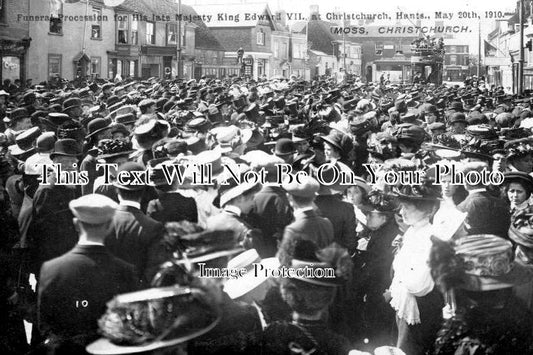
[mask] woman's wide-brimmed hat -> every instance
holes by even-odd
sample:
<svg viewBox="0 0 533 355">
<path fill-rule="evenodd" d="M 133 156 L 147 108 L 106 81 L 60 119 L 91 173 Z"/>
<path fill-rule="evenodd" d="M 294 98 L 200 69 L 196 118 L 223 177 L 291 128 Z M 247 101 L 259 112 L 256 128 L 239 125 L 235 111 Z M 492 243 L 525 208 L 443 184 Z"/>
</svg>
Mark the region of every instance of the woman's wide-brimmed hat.
<svg viewBox="0 0 533 355">
<path fill-rule="evenodd" d="M 360 208 L 363 212 L 372 213 L 395 213 L 398 209 L 399 206 L 396 199 L 393 196 L 386 194 L 380 190 L 372 190 L 369 194 L 366 200 Z"/>
<path fill-rule="evenodd" d="M 339 150 L 341 156 L 347 155 L 353 148 L 353 141 L 351 137 L 333 128 L 328 135 L 320 138 L 327 143 Z"/>
<path fill-rule="evenodd" d="M 455 241 L 454 249 L 457 256 L 462 259 L 465 268 L 466 280 L 462 288 L 473 291 L 489 291 L 507 288 L 526 283 L 533 279 L 533 268 L 529 266 L 514 262 L 514 255 L 513 246 L 511 242 L 495 235 L 485 234 L 464 236 Z"/>
<path fill-rule="evenodd" d="M 438 201 L 441 197 L 441 190 L 439 185 L 435 185 L 432 179 L 424 179 L 423 183 L 418 185 L 413 184 L 409 185 L 399 185 L 392 187 L 392 195 L 397 197 L 401 201 L 419 200 L 432 201 Z"/>
<path fill-rule="evenodd" d="M 153 288 L 141 291 L 119 295 L 112 299 L 107 305 L 107 311 L 99 321 L 99 328 L 104 337 L 88 345 L 85 350 L 92 354 L 131 354 L 151 351 L 183 343 L 208 332 L 217 324 L 220 318 L 220 310 L 213 296 L 206 290 L 195 287 L 172 286 L 161 288 Z"/>
<path fill-rule="evenodd" d="M 520 210 L 514 213 L 511 218 L 511 225 L 509 229 L 508 234 L 509 238 L 515 243 L 519 245 L 528 249 L 533 249 L 533 207 L 530 206 L 525 209 Z"/>
</svg>

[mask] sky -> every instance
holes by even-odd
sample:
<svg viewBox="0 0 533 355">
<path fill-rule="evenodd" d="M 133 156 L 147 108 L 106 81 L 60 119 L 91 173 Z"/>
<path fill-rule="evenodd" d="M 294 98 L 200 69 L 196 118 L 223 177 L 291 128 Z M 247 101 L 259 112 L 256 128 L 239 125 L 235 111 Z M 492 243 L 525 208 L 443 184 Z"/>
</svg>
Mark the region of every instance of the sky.
<svg viewBox="0 0 533 355">
<path fill-rule="evenodd" d="M 516 6 L 516 1 L 510 0 L 450 0 L 438 1 L 426 0 L 422 1 L 416 0 L 353 0 L 349 1 L 345 0 L 182 0 L 183 4 L 191 5 L 241 3 L 267 3 L 272 12 L 282 9 L 288 12 L 299 12 L 306 16 L 311 5 L 318 5 L 320 14 L 328 12 L 339 12 L 354 13 L 365 12 L 378 13 L 384 11 L 392 15 L 398 11 L 409 12 L 423 12 L 433 18 L 435 11 L 450 12 L 475 11 L 482 16 L 488 11 L 512 12 Z M 458 20 L 452 19 L 444 24 L 467 24 L 475 30 L 471 33 L 458 35 L 457 39 L 469 45 L 471 54 L 477 54 L 478 48 L 478 23 L 481 34 L 482 43 L 487 34 L 495 28 L 495 21 L 491 19 Z"/>
</svg>

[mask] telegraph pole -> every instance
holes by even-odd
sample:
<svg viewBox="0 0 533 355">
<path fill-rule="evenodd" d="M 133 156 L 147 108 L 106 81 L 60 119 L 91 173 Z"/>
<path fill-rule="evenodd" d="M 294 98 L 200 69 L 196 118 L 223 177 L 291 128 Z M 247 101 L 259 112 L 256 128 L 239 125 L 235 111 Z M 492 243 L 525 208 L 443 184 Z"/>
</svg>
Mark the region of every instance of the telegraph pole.
<svg viewBox="0 0 533 355">
<path fill-rule="evenodd" d="M 523 93 L 524 79 L 523 73 L 524 63 L 524 0 L 520 0 L 519 5 L 519 11 L 520 33 L 520 40 L 518 68 L 518 90 L 517 94 L 521 95 Z"/>
<path fill-rule="evenodd" d="M 478 57 L 477 70 L 477 74 L 478 80 L 479 80 L 481 72 L 481 35 L 480 24 L 481 20 L 479 18 L 478 21 Z"/>
<path fill-rule="evenodd" d="M 178 21 L 178 29 L 177 50 L 177 69 L 176 74 L 177 72 L 177 78 L 182 78 L 183 74 L 182 72 L 181 57 L 181 52 L 182 48 L 181 43 L 182 34 L 181 25 L 181 0 L 178 0 L 178 16 L 179 14 Z"/>
</svg>

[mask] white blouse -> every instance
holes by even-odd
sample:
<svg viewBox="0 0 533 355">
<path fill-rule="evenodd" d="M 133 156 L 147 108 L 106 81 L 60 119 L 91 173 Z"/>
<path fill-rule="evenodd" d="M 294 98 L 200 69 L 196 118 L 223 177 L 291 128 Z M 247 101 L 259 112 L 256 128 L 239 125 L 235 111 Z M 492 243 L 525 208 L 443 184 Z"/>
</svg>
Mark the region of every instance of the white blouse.
<svg viewBox="0 0 533 355">
<path fill-rule="evenodd" d="M 420 315 L 416 299 L 416 297 L 425 296 L 433 290 L 434 284 L 428 263 L 430 251 L 432 243 L 430 238 L 432 234 L 433 228 L 429 221 L 425 219 L 410 227 L 405 233 L 403 237 L 402 245 L 393 262 L 394 276 L 391 285 L 390 290 L 392 298 L 390 302 L 391 306 L 395 309 L 399 318 L 404 319 L 407 323 L 411 325 L 420 323 Z"/>
</svg>

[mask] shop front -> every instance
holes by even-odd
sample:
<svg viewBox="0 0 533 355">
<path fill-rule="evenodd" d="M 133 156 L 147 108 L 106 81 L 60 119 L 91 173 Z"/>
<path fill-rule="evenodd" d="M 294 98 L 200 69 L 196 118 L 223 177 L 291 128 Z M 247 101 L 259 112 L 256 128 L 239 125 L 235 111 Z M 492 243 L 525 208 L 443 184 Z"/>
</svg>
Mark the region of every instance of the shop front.
<svg viewBox="0 0 533 355">
<path fill-rule="evenodd" d="M 2 39 L 0 42 L 0 54 L 2 67 L 1 70 L 1 82 L 7 79 L 11 80 L 13 82 L 18 79 L 22 82 L 26 81 L 25 72 L 25 62 L 27 50 L 30 44 L 31 39 L 13 40 Z"/>
</svg>

